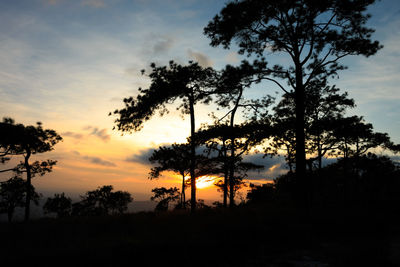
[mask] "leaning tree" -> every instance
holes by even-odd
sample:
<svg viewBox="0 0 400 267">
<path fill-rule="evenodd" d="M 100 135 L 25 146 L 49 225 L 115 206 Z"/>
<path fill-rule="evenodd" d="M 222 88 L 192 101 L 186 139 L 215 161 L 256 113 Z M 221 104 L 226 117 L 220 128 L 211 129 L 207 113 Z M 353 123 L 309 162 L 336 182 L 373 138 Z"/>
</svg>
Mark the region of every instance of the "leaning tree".
<svg viewBox="0 0 400 267">
<path fill-rule="evenodd" d="M 204 32 L 211 40 L 211 46 L 221 45 L 225 48 L 229 48 L 232 42 L 236 42 L 239 48 L 239 53 L 258 57 L 254 64 L 264 76 L 265 80 L 271 81 L 294 98 L 296 119 L 295 125 L 296 147 L 296 172 L 299 190 L 302 194 L 303 203 L 307 205 L 308 194 L 311 189 L 307 186 L 308 180 L 305 175 L 306 169 L 305 140 L 305 108 L 304 104 L 306 88 L 315 80 L 327 79 L 336 76 L 338 71 L 344 69 L 343 65 L 339 64 L 340 59 L 350 55 L 360 55 L 369 56 L 374 54 L 382 47 L 378 41 L 371 41 L 371 34 L 375 31 L 365 26 L 370 16 L 364 12 L 376 0 L 327 0 L 323 1 L 307 0 L 286 0 L 282 1 L 268 0 L 240 0 L 229 2 L 211 22 L 205 27 Z M 288 64 L 269 66 L 264 57 L 272 54 L 286 55 Z"/>
<path fill-rule="evenodd" d="M 143 89 L 139 88 L 139 93 L 137 97 L 130 97 L 124 99 L 125 108 L 112 112 L 119 117 L 115 121 L 116 126 L 120 131 L 125 132 L 139 131 L 143 126 L 144 122 L 148 120 L 159 110 L 161 116 L 168 111 L 166 105 L 180 99 L 181 103 L 178 107 L 183 114 L 190 114 L 191 135 L 190 150 L 190 166 L 191 188 L 191 209 L 193 213 L 196 207 L 196 182 L 195 178 L 196 158 L 196 142 L 193 138 L 195 131 L 195 112 L 194 108 L 196 103 L 209 103 L 213 85 L 216 74 L 212 68 L 203 68 L 197 63 L 190 61 L 188 65 L 183 66 L 172 61 L 170 61 L 168 66 L 157 67 L 153 62 L 151 65 L 152 70 L 149 76 L 151 83 L 148 89 Z"/>
</svg>

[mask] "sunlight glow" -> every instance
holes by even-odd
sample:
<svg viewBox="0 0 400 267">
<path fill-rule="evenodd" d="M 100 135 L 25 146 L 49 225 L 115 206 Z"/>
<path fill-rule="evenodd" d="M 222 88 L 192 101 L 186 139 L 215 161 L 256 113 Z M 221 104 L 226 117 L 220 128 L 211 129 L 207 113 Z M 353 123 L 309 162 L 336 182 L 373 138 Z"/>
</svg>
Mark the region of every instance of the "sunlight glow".
<svg viewBox="0 0 400 267">
<path fill-rule="evenodd" d="M 196 185 L 197 189 L 202 189 L 207 188 L 213 186 L 216 179 L 218 179 L 218 177 L 208 176 L 199 176 L 196 181 Z"/>
</svg>

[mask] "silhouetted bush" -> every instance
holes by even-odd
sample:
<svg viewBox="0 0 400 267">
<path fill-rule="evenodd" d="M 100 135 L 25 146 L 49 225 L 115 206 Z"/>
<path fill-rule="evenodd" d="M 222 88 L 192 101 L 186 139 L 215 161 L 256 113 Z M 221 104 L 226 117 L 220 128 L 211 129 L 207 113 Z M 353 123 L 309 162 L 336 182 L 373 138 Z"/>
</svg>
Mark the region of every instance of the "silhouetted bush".
<svg viewBox="0 0 400 267">
<path fill-rule="evenodd" d="M 124 213 L 127 209 L 128 204 L 134 200 L 128 192 L 120 191 L 112 192 L 114 186 L 108 185 L 109 186 L 104 186 L 92 191 L 88 191 L 84 196 L 81 196 L 82 201 L 72 204 L 72 215 L 77 216 L 101 216 L 115 214 L 120 214 Z"/>
<path fill-rule="evenodd" d="M 49 213 L 56 213 L 58 218 L 66 217 L 71 215 L 72 207 L 72 202 L 71 198 L 67 197 L 66 197 L 64 193 L 60 193 L 62 194 L 55 194 L 53 198 L 47 198 L 47 200 L 43 207 L 43 209 L 46 214 Z"/>
<path fill-rule="evenodd" d="M 8 217 L 8 221 L 11 222 L 16 208 L 19 207 L 25 207 L 26 203 L 26 196 L 27 188 L 29 188 L 31 197 L 30 199 L 37 205 L 41 195 L 36 192 L 34 187 L 31 185 L 28 186 L 26 181 L 19 177 L 14 177 L 6 181 L 0 183 L 0 213 L 7 213 Z"/>
</svg>

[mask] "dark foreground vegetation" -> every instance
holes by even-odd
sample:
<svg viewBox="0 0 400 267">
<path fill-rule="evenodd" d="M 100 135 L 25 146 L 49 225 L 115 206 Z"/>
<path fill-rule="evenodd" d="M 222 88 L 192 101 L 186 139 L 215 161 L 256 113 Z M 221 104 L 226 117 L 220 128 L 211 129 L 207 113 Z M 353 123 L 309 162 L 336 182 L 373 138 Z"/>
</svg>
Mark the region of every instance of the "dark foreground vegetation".
<svg viewBox="0 0 400 267">
<path fill-rule="evenodd" d="M 29 221 L 30 202 L 35 199 L 31 178 L 50 172 L 56 161 L 30 162 L 30 155 L 50 151 L 62 138 L 53 130 L 43 129 L 40 123 L 35 126 L 23 126 L 6 117 L 0 125 L 0 163 L 5 163 L 13 157 L 25 157 L 18 166 L 0 172 L 12 172 L 17 176 L 1 184 L 2 192 L 0 211 L 9 213 L 10 222 L 15 206 L 25 206 L 25 223 L 2 224 L 0 230 L 1 262 L 16 264 L 27 261 L 32 265 L 62 264 L 119 266 L 125 263 L 141 266 L 400 266 L 400 169 L 390 158 L 371 154 L 386 150 L 392 156 L 400 151 L 400 146 L 392 142 L 387 133 L 374 132 L 372 124 L 365 122 L 362 116 L 347 116 L 346 111 L 355 106 L 355 102 L 331 83 L 345 67 L 339 60 L 354 55 L 372 56 L 383 47 L 370 36 L 374 30 L 365 25 L 370 16 L 364 12 L 375 0 L 330 0 L 323 1 L 301 0 L 275 1 L 244 0 L 229 2 L 203 30 L 213 45 L 228 48 L 234 44 L 238 45 L 240 54 L 248 55 L 253 62 L 244 59 L 239 66 L 227 66 L 220 71 L 191 62 L 183 66 L 172 61 L 166 66 L 150 65 L 151 70 L 141 72 L 150 79 L 150 87 L 139 89 L 137 96 L 124 98 L 124 107 L 108 114 L 116 116 L 115 128 L 125 134 L 141 130 L 146 122 L 159 112 L 161 116 L 168 112 L 168 104 L 179 102 L 177 109 L 190 116 L 190 135 L 185 143 L 158 147 L 149 159 L 154 164 L 149 179 L 158 179 L 163 171 L 172 171 L 182 176 L 182 188 L 155 188 L 151 199 L 158 202 L 155 213 L 123 214 L 132 198 L 127 191 L 112 192 L 112 186 L 104 186 L 86 193 L 79 202 L 74 204 L 63 194 L 57 194 L 46 202 L 45 211 L 57 214 L 58 218 Z M 259 186 L 252 185 L 246 203 L 235 203 L 235 193 L 243 184 L 248 171 L 262 169 L 260 165 L 243 161 L 244 156 L 258 150 L 267 156 L 283 155 L 289 168 L 288 173 L 275 179 L 274 184 Z M 221 202 L 211 209 L 196 198 L 196 179 L 204 175 L 214 175 L 222 178 L 217 183 L 223 194 Z M 228 112 L 212 124 L 196 129 L 195 118 L 197 104 L 214 104 Z M 244 99 L 244 91 L 264 81 L 283 90 L 280 100 L 272 98 L 269 91 L 256 99 Z M 273 53 L 285 56 L 289 65 L 270 65 L 266 58 Z M 243 123 L 238 124 L 237 118 L 239 109 L 244 112 Z M 336 162 L 324 167 L 323 160 L 335 158 Z M 190 187 L 190 200 L 186 199 L 185 190 Z M 169 211 L 169 204 L 175 203 L 176 208 Z M 9 198 L 11 190 L 17 197 Z M 26 182 L 20 177 L 26 172 Z"/>
<path fill-rule="evenodd" d="M 370 213 L 362 210 L 349 208 L 315 210 L 310 217 L 305 217 L 290 206 L 278 207 L 266 203 L 262 205 L 247 206 L 228 211 L 212 209 L 202 210 L 195 214 L 178 211 L 162 213 L 141 213 L 104 217 L 71 217 L 60 219 L 43 219 L 25 224 L 2 224 L 0 229 L 2 240 L 1 245 L 2 263 L 19 263 L 29 259 L 32 264 L 88 264 L 92 266 L 96 264 L 105 264 L 115 266 L 129 261 L 133 266 L 195 266 L 233 266 L 399 266 L 400 229 L 398 213 Z M 190 251 L 196 251 L 196 259 L 191 258 Z"/>
<path fill-rule="evenodd" d="M 116 266 L 128 262 L 142 266 L 398 266 L 400 262 L 400 191 L 399 167 L 388 158 L 370 154 L 357 158 L 342 159 L 318 171 L 309 174 L 316 193 L 311 198 L 311 207 L 306 214 L 296 201 L 294 174 L 290 172 L 277 178 L 274 183 L 261 186 L 251 186 L 246 201 L 233 208 L 214 208 L 203 205 L 194 215 L 188 209 L 160 210 L 130 214 L 98 213 L 82 216 L 73 214 L 55 219 L 45 218 L 27 223 L 3 223 L 0 228 L 2 240 L 0 249 L 2 262 L 16 264 L 29 259 L 32 264 L 87 264 L 91 266 L 98 264 Z"/>
</svg>

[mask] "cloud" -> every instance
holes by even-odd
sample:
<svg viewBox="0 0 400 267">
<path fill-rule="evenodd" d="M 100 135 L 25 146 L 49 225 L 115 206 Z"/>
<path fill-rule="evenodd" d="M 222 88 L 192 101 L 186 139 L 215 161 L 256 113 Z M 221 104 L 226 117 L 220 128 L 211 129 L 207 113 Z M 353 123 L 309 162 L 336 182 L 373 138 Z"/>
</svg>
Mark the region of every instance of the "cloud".
<svg viewBox="0 0 400 267">
<path fill-rule="evenodd" d="M 285 174 L 288 170 L 284 157 L 280 156 L 266 157 L 264 159 L 263 154 L 248 154 L 250 155 L 245 155 L 243 161 L 248 162 L 255 164 L 264 166 L 264 169 L 259 171 L 252 171 L 248 172 L 248 179 L 255 180 L 271 180 L 276 177 L 280 175 Z"/>
<path fill-rule="evenodd" d="M 155 54 L 159 54 L 164 53 L 171 49 L 172 48 L 174 43 L 174 39 L 172 37 L 168 36 L 159 36 L 154 45 L 153 46 L 153 53 Z"/>
<path fill-rule="evenodd" d="M 148 159 L 150 158 L 154 151 L 155 150 L 159 148 L 161 146 L 169 148 L 171 147 L 171 144 L 161 144 L 158 146 L 153 148 L 149 148 L 140 150 L 136 153 L 126 158 L 126 161 L 131 162 L 140 163 L 146 165 L 151 165 L 151 164 Z M 196 154 L 202 154 L 206 148 L 205 146 L 200 146 L 196 148 Z"/>
<path fill-rule="evenodd" d="M 199 65 L 203 66 L 204 67 L 212 67 L 213 65 L 213 61 L 206 55 L 202 53 L 193 51 L 190 49 L 188 49 L 187 52 L 188 56 L 195 61 L 199 63 Z"/>
<path fill-rule="evenodd" d="M 44 0 L 42 1 L 46 4 L 52 5 L 55 5 L 61 2 L 61 0 Z"/>
<path fill-rule="evenodd" d="M 77 139 L 82 139 L 84 137 L 83 134 L 73 132 L 69 131 L 61 133 L 62 137 L 63 136 L 71 137 Z"/>
<path fill-rule="evenodd" d="M 105 142 L 109 141 L 111 137 L 107 132 L 107 129 L 100 129 L 96 127 L 91 126 L 87 126 L 83 128 L 84 130 L 91 131 L 90 134 L 91 135 L 93 135 L 99 138 Z"/>
<path fill-rule="evenodd" d="M 89 161 L 94 164 L 110 167 L 116 167 L 116 164 L 112 162 L 105 160 L 102 159 L 98 157 L 86 156 L 82 156 L 82 158 Z"/>
<path fill-rule="evenodd" d="M 92 7 L 97 8 L 101 8 L 105 7 L 105 2 L 102 0 L 83 0 L 81 4 L 84 6 Z"/>
<path fill-rule="evenodd" d="M 239 62 L 238 54 L 235 52 L 232 51 L 228 53 L 225 57 L 226 61 L 231 64 L 235 64 L 235 63 Z"/>
<path fill-rule="evenodd" d="M 143 149 L 132 155 L 126 158 L 126 161 L 129 162 L 139 163 L 145 165 L 150 165 L 149 159 L 155 149 L 156 148 L 150 148 L 146 149 Z"/>
<path fill-rule="evenodd" d="M 79 151 L 73 150 L 75 151 L 71 151 L 71 153 L 77 156 L 78 156 L 84 160 L 88 161 L 93 164 L 99 165 L 107 167 L 114 167 L 118 166 L 114 163 L 110 161 L 104 160 L 98 157 L 94 156 L 82 155 Z"/>
</svg>

